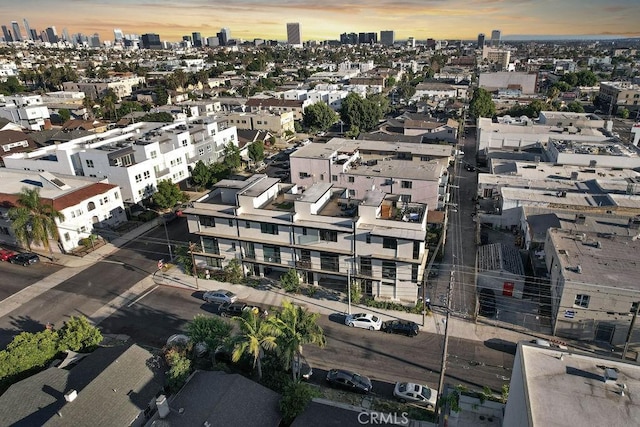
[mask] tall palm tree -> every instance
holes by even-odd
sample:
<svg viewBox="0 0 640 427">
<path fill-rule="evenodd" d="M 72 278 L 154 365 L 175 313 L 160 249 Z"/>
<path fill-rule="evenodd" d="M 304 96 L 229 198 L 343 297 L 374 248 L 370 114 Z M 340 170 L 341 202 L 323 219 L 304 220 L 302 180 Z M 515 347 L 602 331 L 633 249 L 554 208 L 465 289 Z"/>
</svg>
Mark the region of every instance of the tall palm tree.
<svg viewBox="0 0 640 427">
<path fill-rule="evenodd" d="M 253 368 L 257 367 L 259 379 L 262 379 L 262 367 L 261 362 L 264 355 L 264 351 L 269 351 L 274 350 L 277 346 L 276 340 L 280 333 L 280 330 L 274 326 L 270 320 L 264 320 L 257 315 L 253 311 L 249 311 L 242 317 L 234 317 L 239 322 L 241 332 L 236 339 L 232 356 L 232 362 L 237 363 L 243 355 L 250 355 L 253 359 Z"/>
<path fill-rule="evenodd" d="M 280 331 L 277 341 L 279 354 L 282 356 L 286 369 L 291 368 L 293 380 L 297 382 L 300 378 L 300 370 L 301 366 L 300 359 L 305 344 L 315 344 L 322 348 L 326 345 L 326 340 L 322 328 L 318 325 L 317 320 L 319 316 L 317 313 L 311 313 L 307 309 L 294 305 L 291 301 L 285 300 L 281 311 L 277 313 L 275 319 L 271 321 Z"/>
<path fill-rule="evenodd" d="M 65 217 L 62 213 L 53 208 L 52 204 L 45 201 L 40 197 L 39 189 L 35 188 L 34 189 L 23 187 L 16 202 L 17 206 L 10 208 L 8 212 L 9 217 L 12 221 L 12 227 L 17 240 L 22 244 L 26 245 L 30 251 L 32 244 L 40 244 L 47 247 L 51 255 L 53 255 L 50 238 L 58 239 L 59 235 L 56 220 L 64 221 Z"/>
</svg>

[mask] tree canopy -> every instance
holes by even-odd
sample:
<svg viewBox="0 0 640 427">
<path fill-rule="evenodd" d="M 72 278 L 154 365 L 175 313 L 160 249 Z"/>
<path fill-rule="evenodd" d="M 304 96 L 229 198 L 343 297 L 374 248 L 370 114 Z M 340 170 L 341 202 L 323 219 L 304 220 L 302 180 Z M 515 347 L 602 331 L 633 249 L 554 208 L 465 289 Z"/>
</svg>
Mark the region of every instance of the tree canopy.
<svg viewBox="0 0 640 427">
<path fill-rule="evenodd" d="M 380 97 L 369 99 L 362 98 L 358 93 L 351 92 L 343 99 L 340 111 L 340 115 L 341 119 L 350 129 L 357 128 L 362 131 L 369 131 L 375 129 L 383 115 L 385 106 L 380 103 Z"/>
<path fill-rule="evenodd" d="M 264 160 L 264 141 L 256 141 L 249 145 L 248 149 L 248 156 L 252 161 L 257 162 Z"/>
<path fill-rule="evenodd" d="M 162 209 L 166 209 L 175 206 L 178 202 L 182 202 L 188 200 L 188 196 L 183 193 L 170 179 L 158 181 L 157 190 L 153 195 L 153 203 Z"/>
<path fill-rule="evenodd" d="M 471 98 L 469 109 L 470 113 L 474 118 L 485 117 L 491 117 L 495 115 L 496 109 L 495 105 L 493 101 L 489 92 L 482 88 L 475 88 L 472 99 Z"/>
<path fill-rule="evenodd" d="M 15 207 L 9 209 L 8 215 L 12 222 L 12 227 L 17 240 L 22 244 L 31 249 L 32 244 L 41 245 L 48 248 L 50 253 L 52 252 L 51 247 L 50 238 L 58 239 L 58 229 L 56 221 L 62 222 L 65 218 L 62 213 L 53 208 L 52 202 L 41 199 L 39 189 L 24 187 L 19 194 Z"/>
<path fill-rule="evenodd" d="M 304 109 L 303 122 L 304 127 L 311 130 L 328 130 L 332 125 L 338 121 L 338 114 L 334 111 L 324 102 L 318 102 L 309 106 Z"/>
<path fill-rule="evenodd" d="M 232 169 L 238 169 L 242 162 L 239 148 L 230 142 L 224 147 L 224 161 L 227 166 Z"/>
</svg>

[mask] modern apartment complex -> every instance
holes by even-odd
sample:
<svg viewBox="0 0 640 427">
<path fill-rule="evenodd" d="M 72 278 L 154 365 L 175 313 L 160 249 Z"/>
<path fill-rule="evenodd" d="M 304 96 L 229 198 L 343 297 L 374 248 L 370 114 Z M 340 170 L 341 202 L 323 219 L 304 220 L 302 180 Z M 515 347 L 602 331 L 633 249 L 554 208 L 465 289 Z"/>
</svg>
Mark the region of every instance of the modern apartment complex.
<svg viewBox="0 0 640 427">
<path fill-rule="evenodd" d="M 200 160 L 206 163 L 216 162 L 222 157 L 225 146 L 230 143 L 237 146 L 238 142 L 236 127 L 228 127 L 226 120 L 217 120 L 213 117 L 197 119 L 190 122 L 178 122 L 170 124 L 152 123 L 136 123 L 125 128 L 112 130 L 98 134 L 75 139 L 64 143 L 48 146 L 26 153 L 18 153 L 3 157 L 7 168 L 35 171 L 46 171 L 60 174 L 106 178 L 113 184 L 120 186 L 124 203 L 137 203 L 153 194 L 159 181 L 169 179 L 175 184 L 189 177 L 189 168 Z"/>
<path fill-rule="evenodd" d="M 24 95 L 0 96 L 0 117 L 5 118 L 18 125 L 26 129 L 33 131 L 40 131 L 51 126 L 49 110 L 43 103 L 41 95 Z"/>
<path fill-rule="evenodd" d="M 632 112 L 637 112 L 640 108 L 640 85 L 629 82 L 600 82 L 599 96 L 601 105 L 607 110 L 603 113 L 616 114 L 618 109 L 625 108 Z"/>
<path fill-rule="evenodd" d="M 317 183 L 329 183 L 346 189 L 348 198 L 362 199 L 369 190 L 378 190 L 401 197 L 403 201 L 425 203 L 433 210 L 444 207 L 447 200 L 446 184 L 450 181 L 447 168 L 452 157 L 452 146 L 446 145 L 407 143 L 396 143 L 381 141 L 334 138 L 325 144 L 310 144 L 299 149 L 290 155 L 291 181 L 306 189 Z"/>
<path fill-rule="evenodd" d="M 304 189 L 297 184 L 284 184 L 265 175 L 254 175 L 244 181 L 224 180 L 216 184 L 212 192 L 184 212 L 188 215 L 189 232 L 199 235 L 201 251 L 194 254 L 199 267 L 221 268 L 232 259 L 241 260 L 246 273 L 261 276 L 273 273 L 278 276 L 290 269 L 296 269 L 304 282 L 346 290 L 349 278 L 360 283 L 365 294 L 379 298 L 415 302 L 427 259 L 425 247 L 427 204 L 406 202 L 398 195 L 389 195 L 377 189 L 368 190 L 359 200 L 349 196 L 347 190 L 329 183 L 316 183 Z"/>
</svg>

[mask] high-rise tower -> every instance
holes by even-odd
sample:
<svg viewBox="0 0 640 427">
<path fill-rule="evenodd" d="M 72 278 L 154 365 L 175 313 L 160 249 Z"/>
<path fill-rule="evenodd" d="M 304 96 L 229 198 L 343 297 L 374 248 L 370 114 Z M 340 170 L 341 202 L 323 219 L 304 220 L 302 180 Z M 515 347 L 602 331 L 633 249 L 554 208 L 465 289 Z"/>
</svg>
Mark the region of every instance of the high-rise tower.
<svg viewBox="0 0 640 427">
<path fill-rule="evenodd" d="M 11 26 L 12 24 L 13 34 L 13 41 L 22 41 L 23 39 L 21 33 L 21 31 L 19 25 L 16 21 L 12 21 Z"/>
<path fill-rule="evenodd" d="M 24 21 L 23 22 L 26 33 L 25 38 L 25 40 L 32 40 L 32 34 L 31 29 L 28 22 L 26 18 L 22 20 Z"/>
<path fill-rule="evenodd" d="M 499 30 L 493 30 L 491 36 L 491 46 L 494 47 L 499 47 L 501 39 L 501 31 Z"/>
<path fill-rule="evenodd" d="M 392 46 L 394 44 L 395 40 L 395 35 L 394 31 L 381 31 L 380 34 L 380 40 L 381 44 L 388 46 Z"/>
<path fill-rule="evenodd" d="M 485 35 L 484 33 L 480 33 L 479 35 L 478 33 L 477 43 L 477 47 L 478 49 L 482 49 L 485 43 Z"/>
<path fill-rule="evenodd" d="M 289 45 L 297 46 L 302 47 L 302 41 L 300 27 L 300 23 L 286 23 L 287 31 L 287 41 Z"/>
</svg>

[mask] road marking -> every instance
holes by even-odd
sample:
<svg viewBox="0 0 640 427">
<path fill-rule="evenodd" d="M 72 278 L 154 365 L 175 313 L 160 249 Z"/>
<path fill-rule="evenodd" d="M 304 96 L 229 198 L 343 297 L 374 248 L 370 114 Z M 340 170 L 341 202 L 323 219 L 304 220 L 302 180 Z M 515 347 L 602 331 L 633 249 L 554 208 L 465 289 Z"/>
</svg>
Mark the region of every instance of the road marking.
<svg viewBox="0 0 640 427">
<path fill-rule="evenodd" d="M 127 305 L 127 308 L 129 308 L 134 305 L 142 299 L 151 293 L 160 286 L 158 285 L 156 285 L 148 291 L 143 294 Z"/>
</svg>

